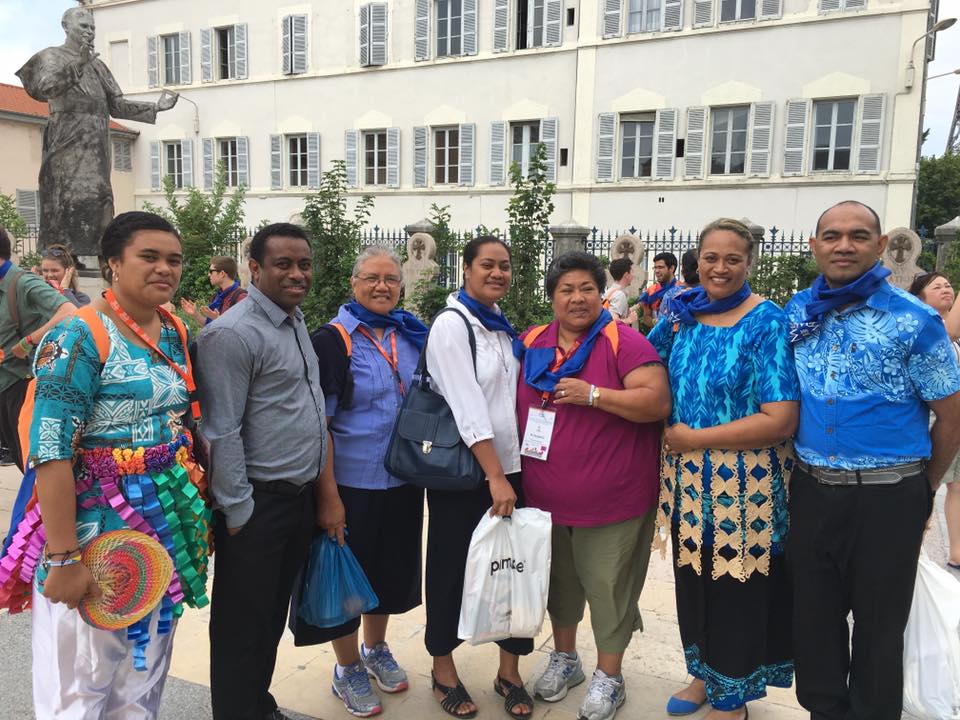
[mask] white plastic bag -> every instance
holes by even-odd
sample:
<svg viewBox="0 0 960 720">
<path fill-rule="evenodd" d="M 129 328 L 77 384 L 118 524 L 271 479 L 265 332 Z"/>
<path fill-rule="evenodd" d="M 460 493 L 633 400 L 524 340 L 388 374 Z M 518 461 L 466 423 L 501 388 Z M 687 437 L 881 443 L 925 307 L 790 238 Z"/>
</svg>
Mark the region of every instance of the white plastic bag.
<svg viewBox="0 0 960 720">
<path fill-rule="evenodd" d="M 484 514 L 473 533 L 468 553 L 458 631 L 458 636 L 474 645 L 513 637 L 532 638 L 539 633 L 546 610 L 551 558 L 551 517 L 549 513 L 533 508 L 515 509 L 510 518 L 490 517 L 489 512 Z"/>
<path fill-rule="evenodd" d="M 934 563 L 922 552 L 920 558 L 911 612 L 904 635 L 904 667 L 903 710 L 911 716 L 925 720 L 960 720 L 960 583 L 948 572 Z"/>
</svg>

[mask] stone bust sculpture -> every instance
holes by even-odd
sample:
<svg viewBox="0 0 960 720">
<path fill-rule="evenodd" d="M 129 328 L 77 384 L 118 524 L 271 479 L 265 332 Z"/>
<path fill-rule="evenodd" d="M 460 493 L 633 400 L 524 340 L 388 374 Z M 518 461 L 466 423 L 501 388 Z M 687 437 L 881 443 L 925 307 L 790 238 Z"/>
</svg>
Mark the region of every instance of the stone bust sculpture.
<svg viewBox="0 0 960 720">
<path fill-rule="evenodd" d="M 110 181 L 111 147 L 108 130 L 110 117 L 154 124 L 158 112 L 173 108 L 179 95 L 165 91 L 156 103 L 127 100 L 110 71 L 94 50 L 95 25 L 92 13 L 84 7 L 67 9 L 62 18 L 66 39 L 63 45 L 38 51 L 17 73 L 30 97 L 49 104 L 49 120 L 44 131 L 42 161 L 39 177 L 40 212 L 40 243 L 44 245 L 56 242 L 70 245 L 79 256 L 95 256 L 102 231 L 114 215 L 113 195 Z"/>
</svg>

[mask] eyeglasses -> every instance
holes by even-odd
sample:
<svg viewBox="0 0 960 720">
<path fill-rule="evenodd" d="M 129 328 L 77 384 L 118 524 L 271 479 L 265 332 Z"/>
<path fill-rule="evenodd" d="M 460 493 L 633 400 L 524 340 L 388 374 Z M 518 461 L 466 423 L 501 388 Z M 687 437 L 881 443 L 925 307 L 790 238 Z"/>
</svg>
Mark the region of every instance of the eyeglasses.
<svg viewBox="0 0 960 720">
<path fill-rule="evenodd" d="M 43 257 L 63 257 L 67 254 L 64 250 L 57 248 L 49 249 L 43 252 Z"/>
<path fill-rule="evenodd" d="M 354 277 L 361 282 L 371 287 L 374 287 L 382 282 L 391 288 L 396 288 L 400 286 L 401 282 L 401 278 L 393 275 L 383 276 L 384 277 L 373 275 L 355 275 Z"/>
<path fill-rule="evenodd" d="M 211 274 L 217 272 L 222 272 L 219 270 L 214 268 L 210 268 L 208 271 L 208 274 Z"/>
</svg>

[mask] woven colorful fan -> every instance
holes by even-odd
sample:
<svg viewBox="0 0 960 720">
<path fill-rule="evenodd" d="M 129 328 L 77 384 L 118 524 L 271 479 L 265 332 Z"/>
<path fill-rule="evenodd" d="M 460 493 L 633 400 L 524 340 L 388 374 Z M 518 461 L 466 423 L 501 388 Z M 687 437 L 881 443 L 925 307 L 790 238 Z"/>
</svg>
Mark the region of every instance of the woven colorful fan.
<svg viewBox="0 0 960 720">
<path fill-rule="evenodd" d="M 174 568 L 170 556 L 161 544 L 142 532 L 125 529 L 104 533 L 93 540 L 83 549 L 83 561 L 100 587 L 103 595 L 99 598 L 82 600 L 77 608 L 85 622 L 94 627 L 111 631 L 126 628 L 148 615 L 161 601 L 171 581 Z"/>
</svg>

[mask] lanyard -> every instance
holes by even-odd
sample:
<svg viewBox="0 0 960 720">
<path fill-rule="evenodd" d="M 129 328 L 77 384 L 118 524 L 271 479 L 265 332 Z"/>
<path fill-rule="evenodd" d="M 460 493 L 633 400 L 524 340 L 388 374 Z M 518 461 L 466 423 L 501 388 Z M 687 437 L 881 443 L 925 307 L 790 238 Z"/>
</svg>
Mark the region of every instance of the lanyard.
<svg viewBox="0 0 960 720">
<path fill-rule="evenodd" d="M 388 355 L 386 351 L 378 340 L 362 326 L 358 325 L 357 330 L 372 342 L 390 366 L 398 383 L 401 395 L 405 395 L 405 388 L 399 373 L 398 359 L 396 343 L 396 331 L 390 335 L 391 347 L 391 355 Z"/>
<path fill-rule="evenodd" d="M 555 350 L 556 355 L 555 360 L 549 372 L 555 372 L 569 359 L 573 356 L 580 346 L 580 340 L 576 340 L 566 353 L 561 351 L 559 347 Z M 541 407 L 545 409 L 549 403 L 550 393 L 544 391 L 541 393 L 542 403 Z"/>
<path fill-rule="evenodd" d="M 184 352 L 187 357 L 187 367 L 186 372 L 171 359 L 148 337 L 146 333 L 139 325 L 118 303 L 112 289 L 108 289 L 105 294 L 105 299 L 118 317 L 132 331 L 155 353 L 161 358 L 182 378 L 186 385 L 191 404 L 191 411 L 195 421 L 199 421 L 201 417 L 199 402 L 197 398 L 197 392 L 184 334 L 180 336 L 184 346 Z M 178 323 L 165 309 L 158 307 L 161 316 L 166 317 L 172 321 L 179 331 Z"/>
</svg>

